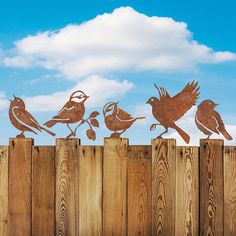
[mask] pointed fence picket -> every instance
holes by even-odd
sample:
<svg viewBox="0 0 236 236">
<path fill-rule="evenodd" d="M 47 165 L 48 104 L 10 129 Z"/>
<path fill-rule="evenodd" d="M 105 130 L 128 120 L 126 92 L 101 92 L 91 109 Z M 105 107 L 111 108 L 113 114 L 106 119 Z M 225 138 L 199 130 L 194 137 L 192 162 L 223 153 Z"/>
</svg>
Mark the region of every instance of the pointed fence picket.
<svg viewBox="0 0 236 236">
<path fill-rule="evenodd" d="M 135 146 L 128 144 L 128 139 L 112 138 L 105 138 L 103 146 L 86 146 L 80 145 L 80 139 L 56 139 L 56 146 L 35 146 L 32 139 L 17 139 L 9 139 L 9 146 L 0 146 L 0 235 L 6 236 L 17 235 L 51 236 L 55 235 L 82 236 L 111 235 L 124 236 L 149 235 L 187 235 L 236 235 L 236 147 L 225 147 L 222 140 L 200 140 L 200 147 L 178 147 L 174 139 L 153 139 L 151 145 Z"/>
</svg>

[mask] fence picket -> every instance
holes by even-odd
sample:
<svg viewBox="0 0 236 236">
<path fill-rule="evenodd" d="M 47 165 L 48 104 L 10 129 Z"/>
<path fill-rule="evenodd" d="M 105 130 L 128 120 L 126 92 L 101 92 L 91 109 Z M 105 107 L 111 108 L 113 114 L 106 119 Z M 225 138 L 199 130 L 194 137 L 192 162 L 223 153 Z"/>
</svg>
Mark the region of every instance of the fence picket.
<svg viewBox="0 0 236 236">
<path fill-rule="evenodd" d="M 176 159 L 176 141 L 172 139 L 166 139 L 158 138 L 152 140 L 152 235 L 158 235 L 173 236 L 175 233 L 175 193 Z"/>
<path fill-rule="evenodd" d="M 31 206 L 32 198 L 32 150 L 33 140 L 24 138 L 16 138 L 10 139 L 9 152 L 9 219 L 8 232 L 9 236 L 14 235 L 31 235 L 32 205 Z"/>
<path fill-rule="evenodd" d="M 200 235 L 223 235 L 223 140 L 200 140 Z"/>
<path fill-rule="evenodd" d="M 116 236 L 125 236 L 127 232 L 127 196 L 127 152 L 128 140 L 119 138 L 105 138 L 104 149 L 103 172 L 103 236 L 109 236 L 111 235 Z"/>
<path fill-rule="evenodd" d="M 55 147 L 51 146 L 39 146 L 33 147 L 32 152 L 32 236 L 50 236 L 54 235 L 54 221 L 55 189 L 54 167 L 55 155 Z"/>
</svg>

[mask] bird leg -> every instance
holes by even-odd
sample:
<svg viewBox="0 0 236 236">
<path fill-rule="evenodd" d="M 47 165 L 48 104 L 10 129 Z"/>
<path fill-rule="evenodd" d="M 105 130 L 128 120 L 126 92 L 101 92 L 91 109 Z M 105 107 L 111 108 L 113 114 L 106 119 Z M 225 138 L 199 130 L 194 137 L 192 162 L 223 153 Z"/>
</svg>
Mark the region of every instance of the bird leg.
<svg viewBox="0 0 236 236">
<path fill-rule="evenodd" d="M 210 139 L 210 136 L 213 134 L 209 134 L 207 137 L 207 139 Z"/>
<path fill-rule="evenodd" d="M 158 125 L 162 125 L 158 123 L 154 124 L 153 123 L 150 127 L 150 131 L 151 131 L 155 130 Z"/>
<path fill-rule="evenodd" d="M 114 131 L 116 132 L 112 133 L 110 137 L 115 137 L 119 138 L 121 133 Z"/>
<path fill-rule="evenodd" d="M 155 138 L 162 138 L 162 135 L 168 132 L 168 128 L 165 128 L 165 131 L 163 132 L 158 136 Z"/>
<path fill-rule="evenodd" d="M 21 132 L 21 133 L 16 136 L 16 138 L 25 138 L 24 131 Z"/>
<path fill-rule="evenodd" d="M 68 138 L 77 136 L 76 135 L 76 134 L 70 127 L 68 123 L 67 126 L 71 132 L 67 137 Z"/>
</svg>

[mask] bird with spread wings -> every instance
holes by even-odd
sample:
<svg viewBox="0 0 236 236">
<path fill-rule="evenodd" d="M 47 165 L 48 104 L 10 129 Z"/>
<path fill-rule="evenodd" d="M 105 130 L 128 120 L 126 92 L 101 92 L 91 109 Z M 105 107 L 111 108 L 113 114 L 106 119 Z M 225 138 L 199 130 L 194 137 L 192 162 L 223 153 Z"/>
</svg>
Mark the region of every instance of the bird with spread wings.
<svg viewBox="0 0 236 236">
<path fill-rule="evenodd" d="M 159 124 L 165 128 L 164 132 L 159 135 L 160 138 L 163 134 L 167 133 L 169 128 L 175 129 L 184 140 L 187 143 L 189 143 L 190 139 L 189 135 L 174 123 L 179 120 L 187 111 L 191 109 L 193 105 L 195 105 L 199 96 L 199 87 L 198 82 L 193 81 L 193 82 L 187 84 L 182 91 L 175 95 L 176 96 L 171 97 L 166 89 L 162 87 L 158 87 L 155 83 L 154 85 L 158 91 L 159 95 L 159 99 L 156 97 L 152 97 L 146 102 L 152 106 L 152 113 L 154 117 L 159 123 L 152 124 L 150 127 L 150 130 L 154 130 Z"/>
</svg>

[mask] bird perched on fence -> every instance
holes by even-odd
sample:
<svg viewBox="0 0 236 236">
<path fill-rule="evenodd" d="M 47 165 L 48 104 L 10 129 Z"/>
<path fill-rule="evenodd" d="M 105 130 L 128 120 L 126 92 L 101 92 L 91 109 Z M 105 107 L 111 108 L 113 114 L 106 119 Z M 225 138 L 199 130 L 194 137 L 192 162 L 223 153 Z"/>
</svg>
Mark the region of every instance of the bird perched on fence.
<svg viewBox="0 0 236 236">
<path fill-rule="evenodd" d="M 215 108 L 218 104 L 215 103 L 211 100 L 203 100 L 205 101 L 201 102 L 197 109 L 196 115 L 195 118 L 195 122 L 200 131 L 209 136 L 207 138 L 208 140 L 213 133 L 219 134 L 221 133 L 228 140 L 232 140 L 232 138 L 228 132 L 226 131 L 225 126 L 220 115 L 216 110 L 215 112 Z"/>
<path fill-rule="evenodd" d="M 77 131 L 75 129 L 74 131 L 70 128 L 69 124 L 77 123 L 77 122 L 81 121 L 81 124 L 84 123 L 83 116 L 84 118 L 85 110 L 85 102 L 89 97 L 82 91 L 79 90 L 72 93 L 69 99 L 62 108 L 57 115 L 52 118 L 51 120 L 47 121 L 44 125 L 48 127 L 51 127 L 58 123 L 62 123 L 67 124 L 67 126 L 71 132 L 67 137 L 74 136 L 76 136 L 75 132 Z"/>
<path fill-rule="evenodd" d="M 9 113 L 9 117 L 11 122 L 15 127 L 21 131 L 23 131 L 16 137 L 25 137 L 24 134 L 25 130 L 26 131 L 32 132 L 36 134 L 38 133 L 33 129 L 35 129 L 41 132 L 43 130 L 49 134 L 53 136 L 55 136 L 55 133 L 52 132 L 39 125 L 39 124 L 33 116 L 26 110 L 24 101 L 22 99 L 15 96 L 14 95 L 14 99 L 10 101 Z"/>
<path fill-rule="evenodd" d="M 187 84 L 183 90 L 172 98 L 164 87 L 157 87 L 156 83 L 154 85 L 158 91 L 159 95 L 159 99 L 156 97 L 151 97 L 146 103 L 152 105 L 152 113 L 154 117 L 159 123 L 153 124 L 150 126 L 150 130 L 154 130 L 159 125 L 163 126 L 166 130 L 157 137 L 159 137 L 168 132 L 168 128 L 172 128 L 176 130 L 186 143 L 189 143 L 190 139 L 189 135 L 186 133 L 179 127 L 174 123 L 181 118 L 196 102 L 199 96 L 199 89 L 198 82 L 193 81 L 193 82 Z"/>
<path fill-rule="evenodd" d="M 120 137 L 120 135 L 124 133 L 135 121 L 140 119 L 144 119 L 145 117 L 142 116 L 133 118 L 130 114 L 123 110 L 118 107 L 118 102 L 110 102 L 106 104 L 103 109 L 103 113 L 105 121 L 106 127 L 110 130 L 115 132 L 111 134 L 111 137 Z M 117 131 L 121 131 L 122 132 L 117 132 Z"/>
</svg>

